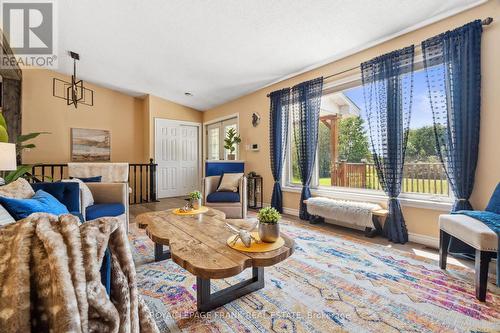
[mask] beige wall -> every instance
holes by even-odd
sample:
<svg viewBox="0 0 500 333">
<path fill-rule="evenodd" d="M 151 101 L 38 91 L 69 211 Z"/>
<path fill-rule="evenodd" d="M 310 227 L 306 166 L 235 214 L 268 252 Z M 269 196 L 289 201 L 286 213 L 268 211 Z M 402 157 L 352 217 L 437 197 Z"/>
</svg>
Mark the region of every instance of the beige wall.
<svg viewBox="0 0 500 333">
<path fill-rule="evenodd" d="M 24 154 L 23 163 L 60 163 L 70 161 L 70 128 L 82 128 L 103 129 L 111 131 L 111 161 L 138 162 L 144 162 L 144 138 L 142 133 L 143 127 L 143 100 L 120 93 L 116 91 L 85 83 L 88 88 L 94 90 L 94 107 L 79 105 L 77 109 L 72 106 L 67 106 L 65 100 L 52 97 L 52 81 L 54 77 L 68 81 L 69 77 L 52 71 L 37 69 L 24 69 L 23 73 L 22 96 L 22 133 L 45 131 L 50 133 L 34 140 L 36 148 Z"/>
<path fill-rule="evenodd" d="M 202 112 L 150 95 L 137 98 L 112 90 L 91 84 L 85 83 L 88 88 L 94 90 L 94 106 L 78 105 L 77 110 L 72 106 L 67 106 L 66 101 L 52 96 L 52 81 L 54 77 L 68 81 L 69 77 L 52 71 L 37 69 L 24 69 L 23 74 L 22 97 L 22 133 L 37 132 L 50 132 L 50 134 L 43 135 L 33 141 L 38 147 L 25 153 L 23 157 L 23 163 L 62 163 L 70 161 L 71 157 L 70 144 L 70 128 L 84 128 L 105 129 L 111 131 L 111 160 L 115 162 L 121 161 L 134 163 L 148 162 L 150 157 L 154 157 L 154 118 L 161 118 L 202 123 Z"/>
<path fill-rule="evenodd" d="M 154 119 L 159 118 L 192 122 L 198 123 L 202 123 L 203 119 L 203 113 L 197 110 L 166 100 L 160 98 L 149 94 L 146 98 L 145 108 L 147 111 L 146 119 L 149 126 L 145 131 L 146 135 L 149 139 L 147 144 L 145 145 L 145 149 L 149 154 L 150 157 L 154 157 Z"/>
<path fill-rule="evenodd" d="M 497 128 L 500 123 L 500 114 L 498 110 L 500 103 L 500 42 L 500 1 L 491 1 L 481 6 L 429 26 L 394 39 L 327 65 L 273 85 L 210 110 L 204 113 L 204 122 L 227 115 L 239 112 L 240 116 L 240 131 L 242 138 L 242 145 L 253 143 L 259 143 L 261 148 L 259 152 L 246 151 L 241 148 L 241 159 L 246 160 L 246 171 L 255 171 L 263 175 L 265 184 L 264 201 L 270 202 L 273 182 L 269 162 L 269 102 L 266 96 L 269 92 L 320 76 L 324 76 L 357 66 L 362 62 L 387 52 L 413 44 L 418 44 L 423 40 L 447 30 L 452 29 L 475 19 L 481 19 L 490 16 L 494 18 L 493 24 L 485 28 L 483 36 L 482 61 L 482 106 L 480 148 L 475 187 L 472 197 L 472 204 L 479 209 L 484 208 L 495 186 L 500 180 L 500 136 Z M 437 219 L 441 211 L 404 206 L 403 208 L 409 232 L 438 238 L 438 230 Z M 284 206 L 288 208 L 297 209 L 300 194 L 285 192 L 284 197 Z M 251 126 L 251 116 L 253 112 L 259 112 L 262 117 L 262 122 L 256 129 Z M 341 75 L 334 79 L 342 79 Z"/>
</svg>

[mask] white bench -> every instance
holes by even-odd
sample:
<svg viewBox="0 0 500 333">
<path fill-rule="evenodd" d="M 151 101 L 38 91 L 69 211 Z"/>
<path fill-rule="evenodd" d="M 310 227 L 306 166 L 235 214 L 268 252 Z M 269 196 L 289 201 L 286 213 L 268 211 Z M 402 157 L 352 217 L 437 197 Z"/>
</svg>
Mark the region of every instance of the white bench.
<svg viewBox="0 0 500 333">
<path fill-rule="evenodd" d="M 388 210 L 382 208 L 379 206 L 371 209 L 371 221 L 373 225 L 365 225 L 365 236 L 370 238 L 382 233 L 382 220 L 386 218 L 388 214 Z M 334 210 L 330 212 L 325 212 L 319 215 L 309 212 L 311 216 L 309 223 L 313 224 L 324 223 L 325 219 L 332 219 L 342 223 L 343 224 L 352 225 L 352 227 L 355 227 L 355 223 L 346 219 L 339 219 L 339 216 L 335 214 Z M 341 202 L 345 206 L 349 206 L 351 203 L 353 208 L 359 209 L 359 205 L 364 203 L 357 202 L 353 201 L 335 200 L 332 199 L 320 198 L 325 200 L 327 204 L 329 199 L 332 203 L 332 206 L 334 206 L 336 202 Z M 304 200 L 304 203 L 309 207 L 313 207 L 315 201 Z M 315 212 L 317 210 L 312 208 L 311 211 Z"/>
</svg>

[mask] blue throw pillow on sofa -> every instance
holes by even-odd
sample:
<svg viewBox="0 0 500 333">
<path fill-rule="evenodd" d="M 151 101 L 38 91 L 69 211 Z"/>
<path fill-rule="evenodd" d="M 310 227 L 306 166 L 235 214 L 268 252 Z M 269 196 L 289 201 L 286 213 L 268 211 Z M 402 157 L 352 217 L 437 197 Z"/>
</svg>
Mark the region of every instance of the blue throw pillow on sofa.
<svg viewBox="0 0 500 333">
<path fill-rule="evenodd" d="M 3 197 L 0 196 L 0 204 L 12 215 L 15 220 L 20 220 L 36 212 L 43 212 L 57 215 L 69 213 L 68 209 L 54 197 L 48 193 L 42 190 L 38 190 L 32 198 L 28 199 L 18 199 Z"/>
<path fill-rule="evenodd" d="M 83 182 L 86 183 L 90 183 L 101 182 L 102 180 L 102 176 L 96 176 L 92 177 L 70 177 L 70 179 L 74 179 L 75 178 L 79 179 Z"/>
</svg>

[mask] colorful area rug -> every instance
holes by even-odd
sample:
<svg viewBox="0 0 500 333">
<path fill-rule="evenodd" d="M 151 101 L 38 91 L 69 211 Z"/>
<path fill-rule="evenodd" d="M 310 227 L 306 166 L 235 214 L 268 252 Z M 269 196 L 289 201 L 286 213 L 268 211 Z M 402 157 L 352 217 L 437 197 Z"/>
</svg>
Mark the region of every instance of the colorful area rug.
<svg viewBox="0 0 500 333">
<path fill-rule="evenodd" d="M 137 267 L 139 288 L 150 308 L 162 332 L 392 332 L 500 332 L 500 294 L 498 288 L 490 283 L 486 303 L 478 302 L 474 295 L 473 271 L 452 266 L 446 271 L 440 271 L 436 262 L 383 246 L 285 221 L 281 230 L 296 240 L 296 252 L 281 264 L 265 269 L 265 288 L 241 298 L 207 314 L 201 315 L 196 312 L 196 281 L 194 276 L 169 260 L 153 263 L 153 245 L 143 231 L 132 225 L 130 238 Z M 213 282 L 213 291 L 247 278 L 251 272 L 244 272 L 238 276 Z"/>
</svg>

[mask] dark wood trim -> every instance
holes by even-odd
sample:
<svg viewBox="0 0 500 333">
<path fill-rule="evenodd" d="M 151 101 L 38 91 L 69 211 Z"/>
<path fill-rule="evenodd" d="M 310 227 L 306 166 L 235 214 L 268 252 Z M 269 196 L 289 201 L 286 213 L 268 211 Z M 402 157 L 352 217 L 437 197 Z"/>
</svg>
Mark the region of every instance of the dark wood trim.
<svg viewBox="0 0 500 333">
<path fill-rule="evenodd" d="M 449 234 L 442 230 L 440 230 L 439 247 L 439 265 L 441 269 L 446 269 L 447 261 L 448 249 L 451 238 Z"/>
<path fill-rule="evenodd" d="M 197 308 L 200 313 L 208 312 L 219 307 L 239 298 L 247 294 L 255 291 L 264 288 L 264 267 L 252 267 L 252 277 L 239 283 L 218 291 L 212 294 L 211 291 L 211 286 L 210 279 L 205 279 L 197 276 Z"/>
<path fill-rule="evenodd" d="M 484 302 L 486 298 L 487 286 L 488 273 L 489 263 L 492 257 L 492 252 L 476 250 L 475 261 L 475 289 L 476 297 L 479 301 Z"/>
<path fill-rule="evenodd" d="M 162 244 L 155 243 L 154 252 L 155 262 L 166 260 L 171 258 L 171 254 L 169 249 L 165 250 L 164 249 Z"/>
<path fill-rule="evenodd" d="M 314 225 L 317 224 L 321 224 L 325 222 L 324 218 L 320 216 L 316 215 L 310 215 L 309 222 L 309 223 Z"/>
</svg>

